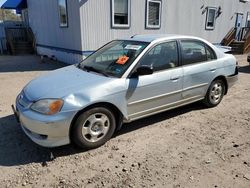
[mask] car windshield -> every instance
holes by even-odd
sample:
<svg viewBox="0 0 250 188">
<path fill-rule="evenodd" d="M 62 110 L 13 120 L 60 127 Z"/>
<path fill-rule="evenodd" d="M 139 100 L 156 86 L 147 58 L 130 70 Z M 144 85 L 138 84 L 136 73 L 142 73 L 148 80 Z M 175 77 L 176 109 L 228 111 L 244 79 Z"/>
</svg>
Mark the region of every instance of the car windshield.
<svg viewBox="0 0 250 188">
<path fill-rule="evenodd" d="M 80 63 L 78 67 L 89 72 L 94 72 L 105 75 L 106 76 L 121 77 L 125 72 L 128 68 L 138 56 L 147 46 L 150 43 L 136 41 L 118 40 L 109 43 L 91 55 L 82 62 Z"/>
</svg>

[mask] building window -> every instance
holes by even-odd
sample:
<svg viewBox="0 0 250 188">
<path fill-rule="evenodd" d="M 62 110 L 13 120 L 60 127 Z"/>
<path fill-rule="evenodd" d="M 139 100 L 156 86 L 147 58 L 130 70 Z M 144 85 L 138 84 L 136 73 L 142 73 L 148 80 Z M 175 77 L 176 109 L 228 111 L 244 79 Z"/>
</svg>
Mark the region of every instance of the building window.
<svg viewBox="0 0 250 188">
<path fill-rule="evenodd" d="M 112 0 L 112 27 L 125 28 L 126 28 L 130 27 L 130 0 Z"/>
<path fill-rule="evenodd" d="M 215 22 L 217 9 L 215 8 L 208 7 L 207 11 L 206 24 L 206 29 L 209 30 L 214 30 L 215 26 Z"/>
<path fill-rule="evenodd" d="M 146 23 L 146 28 L 151 28 L 155 29 L 160 28 L 161 20 L 161 1 L 157 0 L 147 0 Z"/>
<path fill-rule="evenodd" d="M 60 23 L 60 27 L 68 27 L 68 22 L 67 7 L 67 0 L 58 0 L 59 14 Z"/>
</svg>

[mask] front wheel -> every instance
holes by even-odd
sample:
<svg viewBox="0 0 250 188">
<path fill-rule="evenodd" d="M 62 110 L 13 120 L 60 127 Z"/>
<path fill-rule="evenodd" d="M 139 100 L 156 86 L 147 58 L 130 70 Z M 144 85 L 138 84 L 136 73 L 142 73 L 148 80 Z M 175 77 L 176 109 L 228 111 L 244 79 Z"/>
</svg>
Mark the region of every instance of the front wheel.
<svg viewBox="0 0 250 188">
<path fill-rule="evenodd" d="M 203 103 L 208 107 L 214 107 L 218 105 L 221 101 L 225 93 L 225 85 L 223 81 L 221 80 L 214 80 L 211 84 L 207 92 L 205 99 L 204 98 Z"/>
<path fill-rule="evenodd" d="M 112 136 L 115 130 L 116 125 L 115 124 L 115 118 L 112 112 L 108 109 L 101 107 L 96 107 L 82 113 L 77 119 L 75 124 L 73 125 L 72 134 L 72 139 L 76 145 L 77 145 L 82 148 L 89 149 L 97 148 L 98 147 L 106 143 Z"/>
</svg>

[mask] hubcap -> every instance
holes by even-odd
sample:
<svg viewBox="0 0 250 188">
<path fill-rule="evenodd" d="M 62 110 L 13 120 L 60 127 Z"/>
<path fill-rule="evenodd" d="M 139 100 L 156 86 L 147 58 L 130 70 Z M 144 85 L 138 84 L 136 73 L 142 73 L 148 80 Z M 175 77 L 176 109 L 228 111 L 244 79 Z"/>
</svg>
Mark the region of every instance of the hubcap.
<svg viewBox="0 0 250 188">
<path fill-rule="evenodd" d="M 106 114 L 100 113 L 96 113 L 91 115 L 90 115 L 84 123 L 82 129 L 82 134 L 85 139 L 90 142 L 96 142 L 100 140 L 107 134 L 110 127 L 110 123 L 109 119 Z"/>
<path fill-rule="evenodd" d="M 222 96 L 223 88 L 221 84 L 220 83 L 216 83 L 212 86 L 210 94 L 209 98 L 210 96 L 210 100 L 213 104 L 217 104 L 220 100 Z"/>
</svg>

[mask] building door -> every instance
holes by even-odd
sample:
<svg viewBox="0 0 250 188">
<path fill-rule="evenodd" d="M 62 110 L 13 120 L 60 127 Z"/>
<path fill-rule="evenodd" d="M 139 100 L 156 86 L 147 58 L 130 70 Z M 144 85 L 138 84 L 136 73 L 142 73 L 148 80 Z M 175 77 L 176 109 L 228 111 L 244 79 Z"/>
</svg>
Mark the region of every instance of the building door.
<svg viewBox="0 0 250 188">
<path fill-rule="evenodd" d="M 235 39 L 238 41 L 242 40 L 241 39 L 241 29 L 243 25 L 243 16 L 245 16 L 241 13 L 236 13 L 236 25 L 235 23 L 236 30 L 236 34 Z"/>
<path fill-rule="evenodd" d="M 250 29 L 250 12 L 247 13 L 246 23 L 246 27 L 249 27 Z"/>
</svg>

